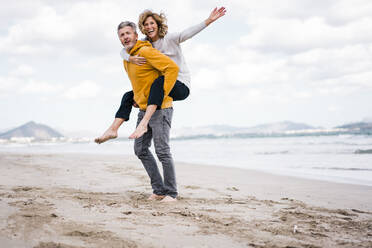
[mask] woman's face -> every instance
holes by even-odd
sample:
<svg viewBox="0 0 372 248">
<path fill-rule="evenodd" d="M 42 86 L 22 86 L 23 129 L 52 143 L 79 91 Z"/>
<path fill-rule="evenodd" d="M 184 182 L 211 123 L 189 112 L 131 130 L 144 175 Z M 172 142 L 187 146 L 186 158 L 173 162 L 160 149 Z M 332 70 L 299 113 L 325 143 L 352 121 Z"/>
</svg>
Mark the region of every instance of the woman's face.
<svg viewBox="0 0 372 248">
<path fill-rule="evenodd" d="M 150 17 L 147 17 L 144 23 L 144 28 L 145 34 L 151 41 L 155 41 L 159 39 L 159 33 L 158 26 L 155 20 L 152 16 L 148 16 Z"/>
</svg>

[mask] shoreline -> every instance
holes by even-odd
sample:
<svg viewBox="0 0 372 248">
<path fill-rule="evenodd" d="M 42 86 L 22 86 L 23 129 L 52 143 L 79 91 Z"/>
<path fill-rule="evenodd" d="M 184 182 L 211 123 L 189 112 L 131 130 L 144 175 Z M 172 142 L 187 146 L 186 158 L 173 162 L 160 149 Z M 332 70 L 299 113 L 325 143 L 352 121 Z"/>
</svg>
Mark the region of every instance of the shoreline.
<svg viewBox="0 0 372 248">
<path fill-rule="evenodd" d="M 135 157 L 119 155 L 68 154 L 0 153 L 0 166 L 2 170 L 0 177 L 0 241 L 10 247 L 29 247 L 33 248 L 52 247 L 73 248 L 80 247 L 271 247 L 284 247 L 288 246 L 301 247 L 370 247 L 372 243 L 372 232 L 370 228 L 372 224 L 372 187 L 328 182 L 275 175 L 258 171 L 216 166 L 207 166 L 176 163 L 176 169 L 179 192 L 179 201 L 175 204 L 162 204 L 145 200 L 152 193 L 149 180 L 140 162 Z"/>
<path fill-rule="evenodd" d="M 368 180 L 368 181 L 351 177 L 331 176 L 329 175 L 313 174 L 306 172 L 282 170 L 278 170 L 274 169 L 269 171 L 269 169 L 250 168 L 246 168 L 239 163 L 239 165 L 232 166 L 230 165 L 228 166 L 224 164 L 216 162 L 217 163 L 203 162 L 184 162 L 185 158 L 177 159 L 175 156 L 175 163 L 188 164 L 192 166 L 196 165 L 198 166 L 200 165 L 208 167 L 220 167 L 228 169 L 236 169 L 266 173 L 272 175 L 297 178 L 302 180 L 302 179 L 318 181 L 331 183 L 335 183 L 358 186 L 365 186 L 372 187 L 372 181 Z M 124 149 L 128 149 L 132 152 L 127 153 L 117 152 L 114 147 L 114 152 L 107 152 L 107 150 L 100 150 L 98 145 L 93 142 L 88 143 L 94 146 L 88 149 L 85 147 L 77 147 L 76 149 L 82 148 L 86 150 L 81 151 L 69 150 L 55 151 L 57 150 L 49 151 L 46 149 L 48 146 L 43 147 L 42 145 L 41 150 L 27 151 L 27 147 L 23 147 L 19 150 L 15 149 L 10 151 L 6 149 L 2 150 L 0 148 L 0 154 L 69 154 L 73 155 L 75 154 L 101 156 L 109 156 L 118 157 L 122 156 L 131 157 L 135 160 L 139 161 L 135 156 L 132 151 L 132 145 L 128 140 L 127 147 L 124 146 Z M 354 171 L 357 169 L 353 168 L 349 171 Z M 124 145 L 120 143 L 119 145 Z M 328 168 L 323 168 L 326 170 Z"/>
</svg>

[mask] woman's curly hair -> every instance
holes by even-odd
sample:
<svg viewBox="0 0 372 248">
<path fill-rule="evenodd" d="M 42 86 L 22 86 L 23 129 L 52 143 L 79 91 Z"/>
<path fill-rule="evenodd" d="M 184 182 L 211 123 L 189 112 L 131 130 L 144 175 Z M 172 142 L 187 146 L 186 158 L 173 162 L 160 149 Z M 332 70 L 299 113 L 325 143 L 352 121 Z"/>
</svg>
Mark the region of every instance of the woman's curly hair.
<svg viewBox="0 0 372 248">
<path fill-rule="evenodd" d="M 139 17 L 138 25 L 141 32 L 146 35 L 144 27 L 144 23 L 149 16 L 151 16 L 156 22 L 158 26 L 158 34 L 160 38 L 162 38 L 167 34 L 168 30 L 168 25 L 166 24 L 167 20 L 165 14 L 163 13 L 158 14 L 153 12 L 150 10 L 146 10 L 142 12 Z"/>
</svg>

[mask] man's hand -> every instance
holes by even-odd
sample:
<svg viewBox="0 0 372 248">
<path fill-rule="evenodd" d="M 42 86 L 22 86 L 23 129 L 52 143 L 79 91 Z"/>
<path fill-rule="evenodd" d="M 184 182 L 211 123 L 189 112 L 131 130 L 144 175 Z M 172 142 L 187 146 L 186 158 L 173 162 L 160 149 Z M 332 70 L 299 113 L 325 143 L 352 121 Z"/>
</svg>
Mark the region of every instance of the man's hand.
<svg viewBox="0 0 372 248">
<path fill-rule="evenodd" d="M 222 8 L 217 9 L 217 6 L 211 13 L 209 17 L 207 18 L 205 22 L 207 26 L 221 17 L 225 15 L 226 11 L 225 7 L 220 7 Z"/>
<path fill-rule="evenodd" d="M 146 59 L 144 57 L 140 57 L 137 55 L 133 56 L 130 56 L 129 58 L 129 62 L 140 66 L 141 65 L 145 64 L 146 63 Z"/>
</svg>

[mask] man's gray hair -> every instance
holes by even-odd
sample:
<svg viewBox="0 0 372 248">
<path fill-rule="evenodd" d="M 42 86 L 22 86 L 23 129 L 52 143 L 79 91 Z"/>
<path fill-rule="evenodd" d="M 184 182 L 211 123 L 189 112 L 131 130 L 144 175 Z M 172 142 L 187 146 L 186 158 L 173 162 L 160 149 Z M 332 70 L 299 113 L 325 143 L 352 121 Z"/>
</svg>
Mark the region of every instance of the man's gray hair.
<svg viewBox="0 0 372 248">
<path fill-rule="evenodd" d="M 137 28 L 135 23 L 128 21 L 123 21 L 125 22 L 121 22 L 118 26 L 117 31 L 118 31 L 123 28 L 127 26 L 131 27 L 136 34 L 137 32 L 136 28 L 137 30 Z"/>
</svg>

